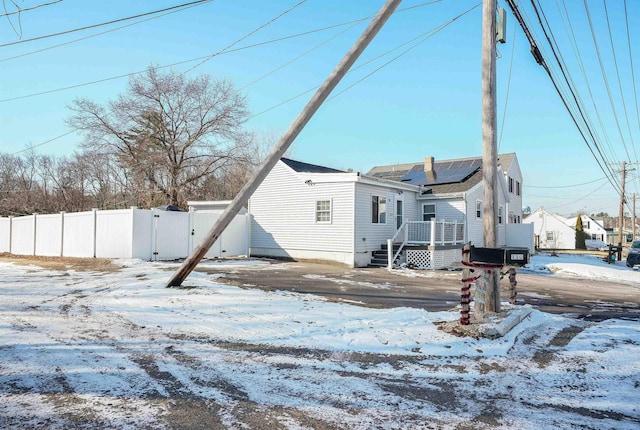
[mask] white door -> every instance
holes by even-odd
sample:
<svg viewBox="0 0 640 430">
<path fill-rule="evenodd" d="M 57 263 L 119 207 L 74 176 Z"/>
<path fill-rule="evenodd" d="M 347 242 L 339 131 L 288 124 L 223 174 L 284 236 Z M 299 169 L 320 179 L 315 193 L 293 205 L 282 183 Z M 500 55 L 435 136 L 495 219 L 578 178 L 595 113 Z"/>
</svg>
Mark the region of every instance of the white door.
<svg viewBox="0 0 640 430">
<path fill-rule="evenodd" d="M 403 200 L 399 199 L 397 200 L 396 201 L 396 229 L 398 229 L 402 226 L 403 222 L 403 209 L 404 207 Z"/>
</svg>

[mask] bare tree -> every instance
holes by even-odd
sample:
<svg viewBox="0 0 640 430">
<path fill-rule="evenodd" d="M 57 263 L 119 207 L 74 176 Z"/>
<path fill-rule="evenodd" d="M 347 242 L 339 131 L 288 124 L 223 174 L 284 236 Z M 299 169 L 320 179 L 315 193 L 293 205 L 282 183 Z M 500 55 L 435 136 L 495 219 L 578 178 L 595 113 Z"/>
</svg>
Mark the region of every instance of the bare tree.
<svg viewBox="0 0 640 430">
<path fill-rule="evenodd" d="M 229 81 L 212 79 L 206 75 L 191 79 L 182 74 L 171 72 L 163 74 L 151 66 L 144 75 L 131 78 L 127 91 L 116 99 L 103 106 L 86 99 L 75 100 L 70 108 L 73 112 L 68 121 L 71 126 L 85 132 L 84 147 L 114 155 L 129 181 L 138 192 L 137 200 L 148 206 L 163 202 L 184 207 L 188 196 L 209 177 L 230 164 L 246 160 L 252 141 L 241 127 L 248 117 L 245 99 L 237 92 Z"/>
</svg>

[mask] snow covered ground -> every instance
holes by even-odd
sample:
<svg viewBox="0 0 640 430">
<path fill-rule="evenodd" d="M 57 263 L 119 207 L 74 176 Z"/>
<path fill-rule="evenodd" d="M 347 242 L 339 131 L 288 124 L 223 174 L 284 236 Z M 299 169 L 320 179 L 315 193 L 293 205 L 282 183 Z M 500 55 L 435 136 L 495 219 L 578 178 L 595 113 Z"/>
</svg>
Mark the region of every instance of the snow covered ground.
<svg viewBox="0 0 640 430">
<path fill-rule="evenodd" d="M 440 323 L 459 319 L 458 311 L 433 313 L 409 308 L 373 309 L 287 292 L 272 292 L 221 285 L 212 274 L 192 273 L 180 289 L 163 287 L 177 264 L 118 260 L 123 269 L 112 273 L 55 271 L 0 262 L 0 428 L 352 428 L 525 429 L 640 428 L 640 321 L 610 320 L 596 324 L 535 311 L 504 337 L 494 340 L 452 336 L 438 329 Z M 563 255 L 558 257 L 534 256 L 528 271 L 553 276 L 571 276 L 624 282 L 640 286 L 640 273 L 619 265 L 609 266 L 590 256 Z"/>
</svg>

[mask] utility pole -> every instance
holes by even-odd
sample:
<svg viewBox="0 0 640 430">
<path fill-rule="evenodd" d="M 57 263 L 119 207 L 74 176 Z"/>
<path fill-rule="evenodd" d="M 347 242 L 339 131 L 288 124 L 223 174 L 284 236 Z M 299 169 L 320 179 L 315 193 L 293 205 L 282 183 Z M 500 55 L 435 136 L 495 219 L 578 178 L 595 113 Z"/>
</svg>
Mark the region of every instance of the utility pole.
<svg viewBox="0 0 640 430">
<path fill-rule="evenodd" d="M 621 247 L 622 245 L 622 241 L 624 222 L 624 206 L 625 198 L 626 172 L 626 163 L 624 160 L 622 163 L 621 190 L 619 210 L 618 231 L 619 229 L 618 242 L 618 246 Z"/>
<path fill-rule="evenodd" d="M 632 240 L 636 240 L 636 193 L 634 193 L 633 196 L 632 216 Z"/>
<path fill-rule="evenodd" d="M 497 139 L 496 75 L 496 18 L 497 0 L 483 0 L 482 25 L 482 130 L 483 214 L 484 247 L 495 248 L 497 244 L 497 233 L 496 229 L 497 219 Z M 498 271 L 494 270 L 488 275 L 484 301 L 485 312 L 500 312 L 500 297 Z"/>
<path fill-rule="evenodd" d="M 402 0 L 388 0 L 349 51 L 324 82 L 271 151 L 259 168 L 218 219 L 201 243 L 196 248 L 167 283 L 167 287 L 179 286 L 200 261 L 255 191 L 315 113 L 375 36 L 398 6 Z"/>
<path fill-rule="evenodd" d="M 625 198 L 626 178 L 626 173 L 636 170 L 633 168 L 629 168 L 630 165 L 636 165 L 640 164 L 640 163 L 636 162 L 631 162 L 621 161 L 621 190 L 619 207 L 618 228 L 618 246 L 622 246 L 623 241 L 622 239 L 623 235 L 624 223 L 624 203 L 626 202 Z M 633 234 L 633 238 L 635 238 L 635 219 L 634 221 Z M 633 211 L 635 215 L 635 193 L 634 195 L 634 202 Z M 616 163 L 606 163 L 609 164 L 618 164 Z M 618 257 L 621 258 L 620 254 Z"/>
</svg>

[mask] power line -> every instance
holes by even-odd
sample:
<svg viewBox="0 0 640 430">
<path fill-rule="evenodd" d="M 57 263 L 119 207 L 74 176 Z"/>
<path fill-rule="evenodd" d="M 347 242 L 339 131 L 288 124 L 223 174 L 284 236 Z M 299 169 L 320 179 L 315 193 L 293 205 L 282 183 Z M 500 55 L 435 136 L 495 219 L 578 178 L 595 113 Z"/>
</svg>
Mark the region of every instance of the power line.
<svg viewBox="0 0 640 430">
<path fill-rule="evenodd" d="M 505 0 L 524 32 L 531 46 L 531 52 L 538 64 L 542 66 L 547 73 L 555 89 L 583 139 L 598 165 L 614 188 L 619 190 L 618 184 L 613 179 L 613 174 L 610 169 L 606 164 L 604 166 L 594 151 L 590 143 L 575 114 L 570 107 L 569 103 L 564 96 L 536 42 L 520 12 L 519 7 L 515 4 L 514 0 Z M 579 105 L 577 98 L 573 89 L 564 75 L 568 85 L 578 109 L 579 114 L 596 149 L 602 158 L 605 159 L 594 135 L 590 128 L 582 110 Z M 559 61 L 551 43 L 550 45 L 553 53 L 559 63 Z M 542 27 L 542 22 L 540 17 L 537 13 L 539 21 Z M 550 43 L 549 36 L 545 33 L 547 39 Z M 532 4 L 535 9 L 535 3 L 531 0 Z"/>
<path fill-rule="evenodd" d="M 513 64 L 515 49 L 515 37 L 517 26 L 514 22 L 514 25 L 512 39 L 512 49 L 510 61 L 509 70 L 507 81 L 507 87 L 506 91 L 505 100 L 501 124 L 499 137 L 498 142 L 498 154 L 500 150 L 500 145 L 502 140 L 504 128 L 506 121 L 506 116 L 510 90 L 510 85 L 511 81 Z"/>
<path fill-rule="evenodd" d="M 569 185 L 563 186 L 541 186 L 525 185 L 525 187 L 530 188 L 539 188 L 552 189 L 569 188 L 586 185 L 589 184 L 593 183 L 598 182 L 604 179 L 607 179 L 607 177 L 601 177 L 601 178 L 591 181 L 578 184 Z"/>
<path fill-rule="evenodd" d="M 584 5 L 589 25 L 597 56 L 604 82 L 612 109 L 614 118 L 618 129 L 621 141 L 623 144 L 627 157 L 631 159 L 621 128 L 619 121 L 618 116 L 608 80 L 596 36 L 588 5 L 586 0 L 582 0 Z"/>
<path fill-rule="evenodd" d="M 306 2 L 306 0 L 301 0 L 301 1 L 281 13 L 275 17 L 246 34 L 218 52 L 210 55 L 194 66 L 188 69 L 184 73 L 186 74 L 210 60 L 219 54 L 226 51 L 242 41 L 248 38 L 259 31 L 271 24 L 277 20 L 291 12 Z"/>
<path fill-rule="evenodd" d="M 368 15 L 367 17 L 299 33 L 239 47 L 234 49 L 229 49 L 223 52 L 218 50 L 218 52 L 165 65 L 153 66 L 157 69 L 163 69 L 178 66 L 205 59 L 219 55 L 232 53 L 244 50 L 262 46 L 312 34 L 364 21 L 373 17 Z M 0 103 L 14 101 L 53 93 L 106 82 L 145 73 L 147 69 L 132 72 L 63 87 L 4 99 L 0 99 Z M 433 0 L 402 9 L 398 9 L 395 13 L 402 12 L 440 2 L 441 0 Z"/>
<path fill-rule="evenodd" d="M 351 73 L 376 60 L 387 55 L 412 42 L 421 39 L 423 39 L 391 60 L 376 69 L 347 88 L 327 99 L 328 101 L 336 97 L 377 72 L 408 52 L 418 45 L 422 43 L 432 36 L 464 15 L 479 6 L 482 3 L 480 3 L 447 22 L 427 31 L 416 37 L 404 43 L 357 66 L 352 68 L 348 73 Z M 317 89 L 319 86 L 315 86 L 270 107 L 251 116 L 250 119 L 257 117 L 273 110 Z"/>
<path fill-rule="evenodd" d="M 40 143 L 36 145 L 32 145 L 25 149 L 14 152 L 9 154 L 10 155 L 15 155 L 24 152 L 28 151 L 34 148 L 39 147 L 54 141 L 71 134 L 75 132 L 76 131 L 75 129 L 55 137 L 44 142 Z"/>
<path fill-rule="evenodd" d="M 606 0 L 603 0 L 604 8 L 608 31 L 614 63 L 622 103 L 628 129 L 630 137 L 632 148 L 635 156 L 636 162 L 638 159 L 632 133 L 623 90 L 619 70 L 617 58 L 613 41 L 609 16 L 608 9 L 606 4 Z"/>
<path fill-rule="evenodd" d="M 634 71 L 633 58 L 631 46 L 631 39 L 630 35 L 628 15 L 627 6 L 627 2 L 628 1 L 624 0 L 624 9 L 626 28 L 628 48 L 629 48 L 629 57 L 631 73 L 633 89 L 634 97 L 635 101 L 636 113 L 638 124 L 639 129 L 640 127 L 640 111 L 638 105 L 638 101 L 637 88 L 635 80 L 635 75 Z"/>
<path fill-rule="evenodd" d="M 130 27 L 176 13 L 198 6 L 200 3 L 183 7 L 178 10 L 174 10 L 155 16 L 138 21 L 118 27 L 97 33 L 72 40 L 40 49 L 9 57 L 0 60 L 0 62 L 4 62 L 24 57 L 68 45 L 102 35 Z"/>
<path fill-rule="evenodd" d="M 212 1 L 213 0 L 197 0 L 191 2 L 144 13 L 97 24 L 87 26 L 56 33 L 36 37 L 28 39 L 20 40 L 0 45 L 0 48 L 44 39 L 86 30 L 129 20 L 138 18 L 171 10 L 175 9 Z"/>
<path fill-rule="evenodd" d="M 37 5 L 31 7 L 23 8 L 18 7 L 18 10 L 11 12 L 7 12 L 3 14 L 0 14 L 0 17 L 7 17 L 13 15 L 20 14 L 24 12 L 29 11 L 43 7 L 49 6 L 58 3 L 62 1 L 63 0 L 55 0 L 50 2 Z"/>
</svg>

